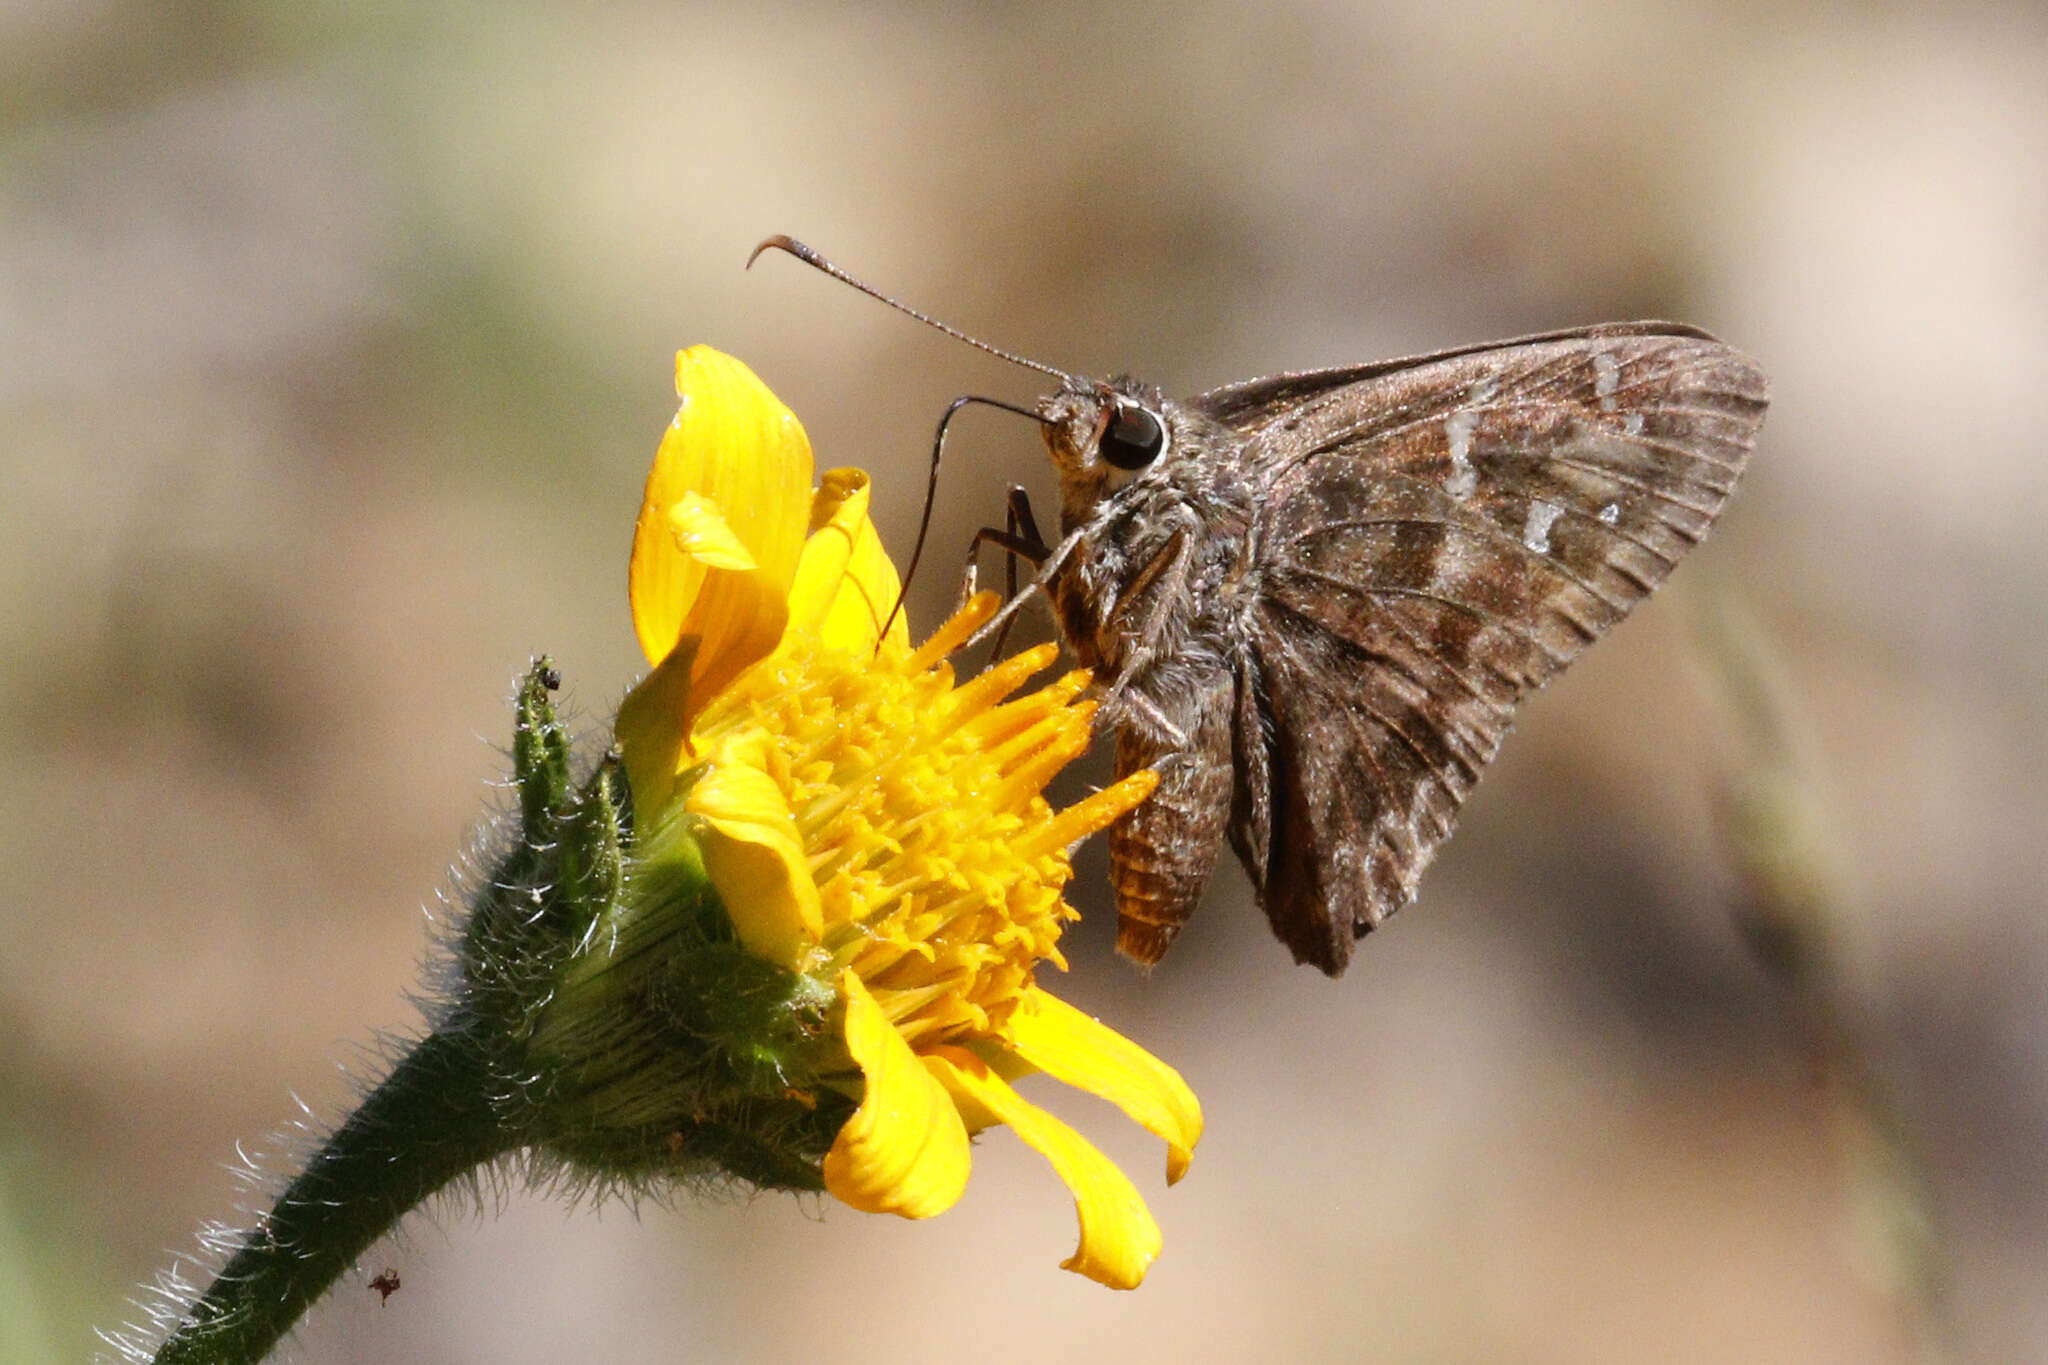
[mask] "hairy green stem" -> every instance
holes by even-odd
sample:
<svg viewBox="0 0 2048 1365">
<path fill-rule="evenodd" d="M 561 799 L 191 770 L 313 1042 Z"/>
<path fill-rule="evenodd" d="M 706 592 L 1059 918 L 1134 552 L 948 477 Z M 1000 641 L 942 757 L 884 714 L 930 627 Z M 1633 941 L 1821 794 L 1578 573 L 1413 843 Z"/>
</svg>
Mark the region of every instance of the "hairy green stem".
<svg viewBox="0 0 2048 1365">
<path fill-rule="evenodd" d="M 493 1110 L 490 1059 L 471 1035 L 447 1028 L 420 1042 L 316 1153 L 153 1357 L 157 1365 L 255 1365 L 358 1257 L 406 1213 L 440 1189 L 518 1145 Z"/>
</svg>

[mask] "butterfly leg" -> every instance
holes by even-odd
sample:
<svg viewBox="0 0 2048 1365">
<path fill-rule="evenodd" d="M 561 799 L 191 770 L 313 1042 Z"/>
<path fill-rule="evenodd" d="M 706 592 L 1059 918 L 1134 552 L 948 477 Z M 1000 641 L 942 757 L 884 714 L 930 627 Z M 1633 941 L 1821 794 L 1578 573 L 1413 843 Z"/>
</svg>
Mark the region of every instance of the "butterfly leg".
<svg viewBox="0 0 2048 1365">
<path fill-rule="evenodd" d="M 1185 527 L 1177 529 L 1122 593 L 1111 625 L 1118 637 L 1136 642 L 1117 664 L 1116 675 L 1101 697 L 1104 710 L 1114 718 L 1119 712 L 1144 716 L 1173 746 L 1184 747 L 1188 742 L 1187 732 L 1168 718 L 1165 709 L 1146 693 L 1141 683 L 1158 658 L 1167 623 L 1181 604 L 1187 587 L 1190 539 Z"/>
<path fill-rule="evenodd" d="M 1033 565 L 1043 565 L 1054 551 L 1043 540 L 1032 512 L 1026 490 L 1013 484 L 1009 490 L 1005 529 L 985 527 L 977 531 L 970 542 L 959 597 L 960 606 L 964 606 L 977 590 L 979 554 L 984 544 L 993 543 L 1005 551 L 1005 603 L 1014 602 L 1019 592 L 1017 560 L 1028 559 Z M 994 638 L 990 662 L 1001 657 L 1013 617 L 1006 615 Z"/>
<path fill-rule="evenodd" d="M 1007 553 L 1006 599 L 1016 595 L 1015 561 L 1019 558 L 1029 559 L 1034 565 L 1043 564 L 1053 551 L 1043 540 L 1031 512 L 1028 496 L 1023 488 L 1013 485 L 1009 492 L 1006 528 L 982 527 L 974 533 L 967 550 L 959 598 L 961 606 L 973 596 L 978 587 L 978 566 L 982 545 L 993 543 Z"/>
<path fill-rule="evenodd" d="M 1008 530 L 1039 549 L 1033 560 L 1034 566 L 1043 566 L 1051 552 L 1039 530 L 1032 512 L 1027 491 L 1022 486 L 1013 484 L 1008 491 L 1006 525 Z M 1005 602 L 1014 601 L 1018 594 L 1017 555 L 1011 554 L 1005 558 Z M 1012 621 L 1005 621 L 995 637 L 991 653 L 991 663 L 1000 658 Z"/>
</svg>

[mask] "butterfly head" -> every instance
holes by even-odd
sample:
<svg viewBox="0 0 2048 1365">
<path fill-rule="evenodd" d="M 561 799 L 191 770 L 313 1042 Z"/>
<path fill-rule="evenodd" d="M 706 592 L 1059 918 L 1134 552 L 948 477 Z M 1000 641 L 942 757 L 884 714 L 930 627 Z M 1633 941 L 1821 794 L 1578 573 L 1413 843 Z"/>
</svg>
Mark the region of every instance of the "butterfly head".
<svg viewBox="0 0 2048 1365">
<path fill-rule="evenodd" d="M 1070 525 L 1103 499 L 1137 479 L 1169 455 L 1174 445 L 1174 421 L 1161 390 L 1124 375 L 1107 382 L 1072 378 L 1039 405 L 1045 437 L 1062 486 L 1063 511 Z"/>
</svg>

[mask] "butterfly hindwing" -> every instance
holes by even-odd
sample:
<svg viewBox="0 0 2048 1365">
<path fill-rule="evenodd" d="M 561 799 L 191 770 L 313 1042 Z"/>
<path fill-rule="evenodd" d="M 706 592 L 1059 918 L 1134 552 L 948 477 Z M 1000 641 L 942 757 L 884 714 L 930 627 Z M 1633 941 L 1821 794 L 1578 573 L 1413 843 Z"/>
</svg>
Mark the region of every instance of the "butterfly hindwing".
<svg viewBox="0 0 2048 1365">
<path fill-rule="evenodd" d="M 1528 340 L 1327 376 L 1334 386 L 1317 393 L 1308 375 L 1278 382 L 1280 397 L 1258 403 L 1247 384 L 1193 401 L 1191 409 L 1234 416 L 1244 427 L 1246 467 L 1260 487 L 1255 600 L 1238 659 L 1232 835 L 1276 932 L 1301 959 L 1336 975 L 1348 961 L 1351 941 L 1411 899 L 1416 882 L 1511 723 L 1514 705 L 1628 612 L 1710 526 L 1737 479 L 1764 411 L 1764 379 L 1741 355 L 1689 329 L 1640 324 Z"/>
</svg>

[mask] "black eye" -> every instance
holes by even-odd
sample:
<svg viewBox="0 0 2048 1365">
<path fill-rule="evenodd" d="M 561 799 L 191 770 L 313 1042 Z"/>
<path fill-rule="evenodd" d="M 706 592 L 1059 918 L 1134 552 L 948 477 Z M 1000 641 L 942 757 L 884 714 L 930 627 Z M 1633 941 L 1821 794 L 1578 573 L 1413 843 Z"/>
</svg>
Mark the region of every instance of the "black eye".
<svg viewBox="0 0 2048 1365">
<path fill-rule="evenodd" d="M 1099 443 L 1100 454 L 1109 464 L 1121 470 L 1132 471 L 1144 468 L 1158 458 L 1166 446 L 1166 432 L 1159 418 L 1140 405 L 1119 403 L 1114 410 Z"/>
</svg>

